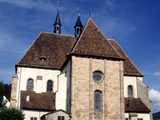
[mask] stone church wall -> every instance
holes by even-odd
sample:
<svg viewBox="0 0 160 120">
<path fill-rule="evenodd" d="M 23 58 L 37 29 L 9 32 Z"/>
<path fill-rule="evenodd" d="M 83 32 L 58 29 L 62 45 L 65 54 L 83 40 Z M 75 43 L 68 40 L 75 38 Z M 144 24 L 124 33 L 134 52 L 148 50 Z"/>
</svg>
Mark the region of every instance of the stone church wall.
<svg viewBox="0 0 160 120">
<path fill-rule="evenodd" d="M 101 120 L 123 120 L 124 116 L 124 104 L 123 83 L 123 62 L 119 61 L 105 60 L 86 58 L 77 57 L 73 56 L 72 59 L 72 98 L 71 96 L 72 104 L 71 108 L 72 114 L 72 120 L 96 120 L 94 119 Z M 103 94 L 103 107 L 102 112 L 98 113 L 97 114 L 94 110 L 94 91 L 97 90 L 101 90 Z M 95 70 L 99 70 L 103 72 L 104 74 L 104 80 L 97 84 L 92 78 L 92 74 Z"/>
</svg>

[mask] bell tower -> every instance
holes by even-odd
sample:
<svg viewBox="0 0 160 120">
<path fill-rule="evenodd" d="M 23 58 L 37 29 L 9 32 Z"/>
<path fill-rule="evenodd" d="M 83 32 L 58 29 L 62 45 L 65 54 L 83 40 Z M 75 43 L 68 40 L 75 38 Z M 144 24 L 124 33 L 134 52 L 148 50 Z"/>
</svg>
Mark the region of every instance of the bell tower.
<svg viewBox="0 0 160 120">
<path fill-rule="evenodd" d="M 83 25 L 80 18 L 80 15 L 78 15 L 74 28 L 75 30 L 75 37 L 79 37 L 81 34 L 83 30 Z"/>
<path fill-rule="evenodd" d="M 55 18 L 54 27 L 54 31 L 53 32 L 57 34 L 61 34 L 61 22 L 60 18 L 59 11 L 57 11 L 56 20 Z"/>
</svg>

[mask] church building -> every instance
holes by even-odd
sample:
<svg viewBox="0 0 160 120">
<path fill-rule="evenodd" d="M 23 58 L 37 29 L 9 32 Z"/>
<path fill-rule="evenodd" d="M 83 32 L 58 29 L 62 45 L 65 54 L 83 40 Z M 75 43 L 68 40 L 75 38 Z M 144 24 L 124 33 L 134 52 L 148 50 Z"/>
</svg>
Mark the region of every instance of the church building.
<svg viewBox="0 0 160 120">
<path fill-rule="evenodd" d="M 98 27 L 91 17 L 84 26 L 82 23 L 79 15 L 74 26 L 74 35 L 68 35 L 62 34 L 62 23 L 59 12 L 57 14 L 53 32 L 41 32 L 20 60 L 15 66 L 15 74 L 12 79 L 11 106 L 12 107 L 22 110 L 25 115 L 25 120 L 151 120 L 151 107 L 148 92 L 148 88 L 144 83 L 144 77 L 137 67 L 120 46 L 117 41 L 105 36 Z"/>
</svg>

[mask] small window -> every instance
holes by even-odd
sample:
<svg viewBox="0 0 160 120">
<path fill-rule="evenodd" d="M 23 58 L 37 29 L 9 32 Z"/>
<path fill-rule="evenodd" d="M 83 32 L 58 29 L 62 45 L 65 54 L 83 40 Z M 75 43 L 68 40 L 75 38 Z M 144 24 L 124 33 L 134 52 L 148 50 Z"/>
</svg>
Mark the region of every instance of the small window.
<svg viewBox="0 0 160 120">
<path fill-rule="evenodd" d="M 30 100 L 30 96 L 28 96 L 30 95 L 26 96 L 26 101 L 29 102 Z"/>
<path fill-rule="evenodd" d="M 40 64 L 45 64 L 47 59 L 47 57 L 45 56 L 41 56 L 39 58 L 40 60 Z"/>
<path fill-rule="evenodd" d="M 34 85 L 34 83 L 33 78 L 32 80 L 31 78 L 27 80 L 27 90 L 29 91 L 33 91 Z"/>
<path fill-rule="evenodd" d="M 138 118 L 137 120 L 144 120 L 142 118 Z"/>
<path fill-rule="evenodd" d="M 52 80 L 48 80 L 47 83 L 47 92 L 52 92 L 53 90 L 53 81 Z"/>
<path fill-rule="evenodd" d="M 130 85 L 128 87 L 128 97 L 133 97 L 133 87 L 134 86 Z"/>
<path fill-rule="evenodd" d="M 102 110 L 102 92 L 98 90 L 97 89 L 94 93 L 94 111 L 97 112 L 101 112 Z"/>
<path fill-rule="evenodd" d="M 59 33 L 60 27 L 58 24 L 56 27 L 56 33 Z"/>
<path fill-rule="evenodd" d="M 100 71 L 94 71 L 93 74 L 93 81 L 94 79 L 97 83 L 98 82 L 104 79 L 104 76 L 102 72 Z"/>
<path fill-rule="evenodd" d="M 80 27 L 78 27 L 76 28 L 77 34 L 78 35 L 80 35 Z"/>
<path fill-rule="evenodd" d="M 65 120 L 65 117 L 63 116 L 58 116 L 58 120 Z"/>
<path fill-rule="evenodd" d="M 37 75 L 37 80 L 42 80 L 43 78 L 43 77 L 39 75 L 38 77 Z"/>
<path fill-rule="evenodd" d="M 30 120 L 37 120 L 37 117 L 31 117 Z"/>
</svg>

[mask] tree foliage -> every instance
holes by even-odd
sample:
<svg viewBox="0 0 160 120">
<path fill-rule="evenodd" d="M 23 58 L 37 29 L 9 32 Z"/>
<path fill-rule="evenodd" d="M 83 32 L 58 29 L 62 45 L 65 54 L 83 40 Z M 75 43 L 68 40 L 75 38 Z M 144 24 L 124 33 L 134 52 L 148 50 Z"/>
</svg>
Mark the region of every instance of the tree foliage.
<svg viewBox="0 0 160 120">
<path fill-rule="evenodd" d="M 0 111 L 0 120 L 24 120 L 24 115 L 21 111 L 14 108 L 1 108 Z"/>
<path fill-rule="evenodd" d="M 0 83 L 0 107 L 2 107 L 2 104 L 4 92 L 5 90 L 4 85 L 1 81 Z"/>
<path fill-rule="evenodd" d="M 0 81 L 0 107 L 2 107 L 3 96 L 4 96 L 9 100 L 10 100 L 11 88 L 11 84 L 4 84 L 4 83 Z"/>
<path fill-rule="evenodd" d="M 156 112 L 158 113 L 153 113 L 153 120 L 160 120 L 160 112 Z"/>
<path fill-rule="evenodd" d="M 5 88 L 3 83 L 1 81 L 0 84 L 0 95 L 3 95 L 5 91 Z"/>
</svg>

